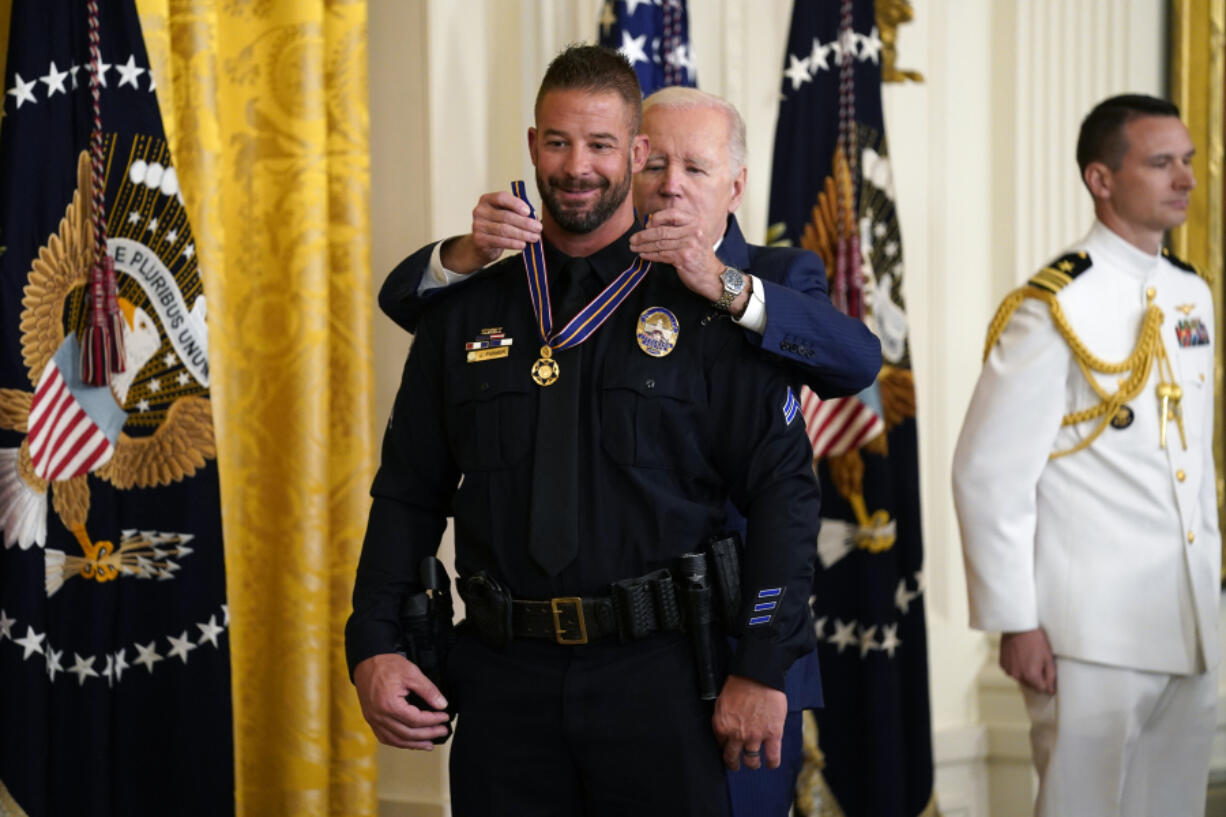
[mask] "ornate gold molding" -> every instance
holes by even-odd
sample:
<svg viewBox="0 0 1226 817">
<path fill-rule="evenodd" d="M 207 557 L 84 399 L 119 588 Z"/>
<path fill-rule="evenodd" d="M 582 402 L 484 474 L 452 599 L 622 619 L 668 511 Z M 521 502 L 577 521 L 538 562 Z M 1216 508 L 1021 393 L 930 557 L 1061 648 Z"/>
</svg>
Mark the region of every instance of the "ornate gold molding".
<svg viewBox="0 0 1226 817">
<path fill-rule="evenodd" d="M 1226 324 L 1223 308 L 1224 222 L 1223 151 L 1226 138 L 1224 70 L 1226 66 L 1226 0 L 1171 0 L 1171 100 L 1179 106 L 1197 149 L 1194 165 L 1198 185 L 1192 194 L 1189 221 L 1171 235 L 1173 252 L 1196 266 L 1209 281 L 1213 291 L 1216 317 L 1217 356 L 1214 381 L 1217 398 L 1214 441 L 1219 515 L 1226 499 L 1226 486 L 1223 481 L 1225 451 L 1222 406 L 1224 358 L 1223 329 Z"/>
<path fill-rule="evenodd" d="M 882 42 L 882 81 L 888 83 L 892 82 L 901 83 L 909 80 L 919 83 L 924 81 L 923 75 L 919 72 L 896 67 L 897 51 L 897 34 L 899 25 L 913 21 L 914 10 L 909 0 L 875 0 L 875 16 L 880 38 Z"/>
</svg>

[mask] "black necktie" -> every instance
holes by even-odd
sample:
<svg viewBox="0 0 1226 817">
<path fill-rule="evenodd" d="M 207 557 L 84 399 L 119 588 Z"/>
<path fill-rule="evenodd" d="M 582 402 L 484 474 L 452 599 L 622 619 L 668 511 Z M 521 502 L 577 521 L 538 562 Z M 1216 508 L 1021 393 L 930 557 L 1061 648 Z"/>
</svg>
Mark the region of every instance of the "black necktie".
<svg viewBox="0 0 1226 817">
<path fill-rule="evenodd" d="M 555 576 L 574 560 L 578 549 L 578 440 L 582 350 L 576 347 L 557 354 L 560 373 L 558 380 L 549 386 L 540 387 L 532 488 L 529 547 L 531 555 L 548 575 Z M 590 266 L 584 258 L 572 258 L 563 267 L 554 296 L 554 328 L 560 328 L 585 305 Z"/>
</svg>

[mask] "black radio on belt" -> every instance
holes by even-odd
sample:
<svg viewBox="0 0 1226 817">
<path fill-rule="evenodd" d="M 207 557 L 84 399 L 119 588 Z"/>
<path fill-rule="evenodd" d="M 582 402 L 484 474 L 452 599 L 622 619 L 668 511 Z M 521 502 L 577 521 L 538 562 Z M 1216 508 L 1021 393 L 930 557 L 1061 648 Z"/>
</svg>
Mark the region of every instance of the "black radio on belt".
<svg viewBox="0 0 1226 817">
<path fill-rule="evenodd" d="M 453 620 L 454 611 L 449 578 L 443 563 L 431 555 L 421 562 L 419 570 L 423 591 L 405 597 L 401 603 L 400 618 L 402 645 L 405 654 L 436 687 L 442 688 L 447 655 L 455 640 Z M 424 711 L 436 711 L 423 699 L 412 691 L 405 699 L 412 705 Z M 451 735 L 451 726 L 448 722 L 448 733 L 431 741 L 437 745 L 443 744 Z M 454 712 L 448 712 L 454 719 Z"/>
</svg>

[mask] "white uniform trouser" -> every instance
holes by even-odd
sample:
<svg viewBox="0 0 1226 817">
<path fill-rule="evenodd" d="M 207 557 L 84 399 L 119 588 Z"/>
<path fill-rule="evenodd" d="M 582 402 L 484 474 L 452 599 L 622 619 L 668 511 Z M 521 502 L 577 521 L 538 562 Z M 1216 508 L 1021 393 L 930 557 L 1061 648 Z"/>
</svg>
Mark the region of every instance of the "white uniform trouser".
<svg viewBox="0 0 1226 817">
<path fill-rule="evenodd" d="M 1199 817 L 1204 814 L 1211 745 L 1216 721 L 1216 672 L 1187 676 L 1138 671 L 1057 657 L 1057 693 L 1053 696 L 1023 688 L 1031 721 L 1031 743 L 1040 785 L 1035 814 L 1039 817 Z"/>
</svg>

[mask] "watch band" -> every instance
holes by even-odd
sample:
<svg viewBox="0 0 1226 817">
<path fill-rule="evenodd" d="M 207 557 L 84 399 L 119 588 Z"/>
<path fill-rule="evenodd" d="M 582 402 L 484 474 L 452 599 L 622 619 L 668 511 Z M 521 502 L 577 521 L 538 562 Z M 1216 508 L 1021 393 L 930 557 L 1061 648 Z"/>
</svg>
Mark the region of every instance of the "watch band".
<svg viewBox="0 0 1226 817">
<path fill-rule="evenodd" d="M 731 303 L 743 292 L 745 285 L 745 274 L 733 267 L 726 267 L 720 276 L 724 288 L 719 298 L 713 304 L 716 308 L 726 312 L 731 312 Z"/>
</svg>

